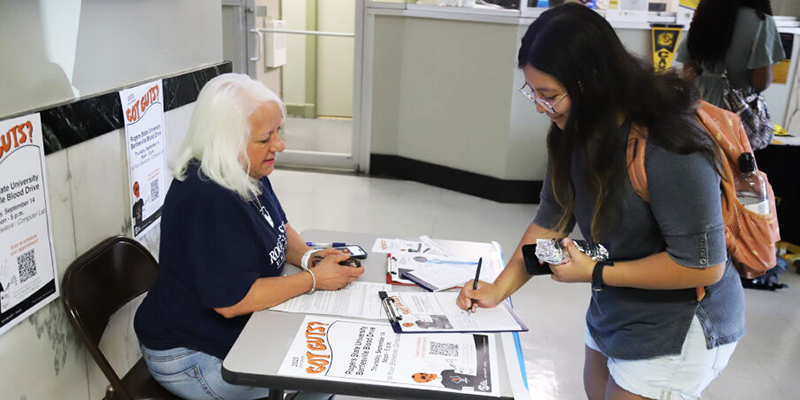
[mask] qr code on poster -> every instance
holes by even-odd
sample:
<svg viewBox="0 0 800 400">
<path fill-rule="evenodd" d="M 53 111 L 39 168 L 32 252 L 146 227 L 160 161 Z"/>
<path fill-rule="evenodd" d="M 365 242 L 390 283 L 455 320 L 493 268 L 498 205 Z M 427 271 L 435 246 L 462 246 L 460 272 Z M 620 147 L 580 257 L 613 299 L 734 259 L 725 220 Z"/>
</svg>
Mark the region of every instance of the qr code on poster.
<svg viewBox="0 0 800 400">
<path fill-rule="evenodd" d="M 458 357 L 458 345 L 452 343 L 430 342 L 429 354 L 431 355 L 453 357 Z"/>
<path fill-rule="evenodd" d="M 157 199 L 159 196 L 159 179 L 156 179 L 150 182 L 150 198 L 153 199 Z"/>
<path fill-rule="evenodd" d="M 23 283 L 30 278 L 34 277 L 37 274 L 35 252 L 34 254 L 35 249 L 32 249 L 16 257 L 19 271 L 20 283 Z"/>
</svg>

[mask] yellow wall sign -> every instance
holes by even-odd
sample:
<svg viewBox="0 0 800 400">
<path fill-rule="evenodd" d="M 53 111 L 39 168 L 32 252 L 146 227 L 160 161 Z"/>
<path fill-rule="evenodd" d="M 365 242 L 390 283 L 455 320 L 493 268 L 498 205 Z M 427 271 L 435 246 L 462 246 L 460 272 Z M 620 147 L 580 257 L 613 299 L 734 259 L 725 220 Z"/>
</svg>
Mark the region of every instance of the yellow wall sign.
<svg viewBox="0 0 800 400">
<path fill-rule="evenodd" d="M 657 72 L 664 72 L 670 67 L 674 58 L 678 40 L 681 32 L 681 28 L 653 27 L 651 30 L 652 43 L 653 61 L 654 70 Z"/>
<path fill-rule="evenodd" d="M 679 3 L 680 6 L 694 10 L 696 10 L 700 0 L 680 0 Z"/>
</svg>

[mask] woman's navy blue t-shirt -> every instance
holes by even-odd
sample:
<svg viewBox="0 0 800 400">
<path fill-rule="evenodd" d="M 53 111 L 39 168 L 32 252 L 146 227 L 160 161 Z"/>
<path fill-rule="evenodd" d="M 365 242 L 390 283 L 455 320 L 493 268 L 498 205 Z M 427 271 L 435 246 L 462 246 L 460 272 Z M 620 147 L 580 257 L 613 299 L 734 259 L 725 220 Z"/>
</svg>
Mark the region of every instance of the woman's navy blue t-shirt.
<svg viewBox="0 0 800 400">
<path fill-rule="evenodd" d="M 245 202 L 234 192 L 222 187 L 202 174 L 198 163 L 193 161 L 187 170 L 185 181 L 173 180 L 165 200 L 162 214 L 159 277 L 137 311 L 134 322 L 134 328 L 141 343 L 154 350 L 166 350 L 178 347 L 191 348 L 221 358 L 225 358 L 250 316 L 246 315 L 227 319 L 213 309 L 231 306 L 243 299 L 257 278 L 276 276 L 282 274 L 287 244 L 285 215 L 267 177 L 260 178 L 262 192 L 257 201 Z"/>
</svg>

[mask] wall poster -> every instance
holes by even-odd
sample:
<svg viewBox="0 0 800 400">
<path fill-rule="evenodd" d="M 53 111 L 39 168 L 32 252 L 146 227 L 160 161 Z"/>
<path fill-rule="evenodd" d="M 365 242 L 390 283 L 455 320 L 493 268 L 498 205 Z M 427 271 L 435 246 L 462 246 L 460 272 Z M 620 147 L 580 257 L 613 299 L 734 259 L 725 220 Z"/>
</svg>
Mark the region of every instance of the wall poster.
<svg viewBox="0 0 800 400">
<path fill-rule="evenodd" d="M 119 91 L 125 125 L 126 145 L 128 156 L 129 186 L 128 190 L 130 198 L 132 230 L 134 238 L 139 238 L 148 232 L 160 218 L 166 192 L 166 166 L 163 89 L 162 80 Z"/>
<path fill-rule="evenodd" d="M 47 187 L 44 150 L 40 117 L 38 113 L 0 121 L 0 335 L 5 332 L 58 297 L 57 269 L 52 236 L 51 217 Z"/>
</svg>

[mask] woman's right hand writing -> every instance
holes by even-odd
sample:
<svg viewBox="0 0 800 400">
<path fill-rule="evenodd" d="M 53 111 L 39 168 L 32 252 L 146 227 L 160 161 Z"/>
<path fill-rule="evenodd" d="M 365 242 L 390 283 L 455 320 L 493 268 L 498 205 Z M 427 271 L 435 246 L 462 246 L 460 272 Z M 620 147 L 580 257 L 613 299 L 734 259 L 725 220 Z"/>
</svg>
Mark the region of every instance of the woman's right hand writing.
<svg viewBox="0 0 800 400">
<path fill-rule="evenodd" d="M 321 290 L 337 290 L 342 288 L 351 282 L 356 280 L 364 271 L 364 267 L 356 267 L 338 264 L 349 259 L 349 254 L 338 252 L 341 254 L 332 254 L 325 257 L 314 267 L 309 270 L 314 274 L 316 281 L 316 289 Z"/>
<path fill-rule="evenodd" d="M 470 311 L 475 311 L 476 307 L 493 308 L 503 300 L 503 295 L 499 287 L 495 284 L 479 281 L 477 289 L 472 290 L 473 280 L 468 281 L 470 282 L 465 283 L 461 290 L 457 299 L 457 305 L 462 309 L 467 311 L 470 307 L 474 298 L 475 302 L 475 307 Z"/>
</svg>

